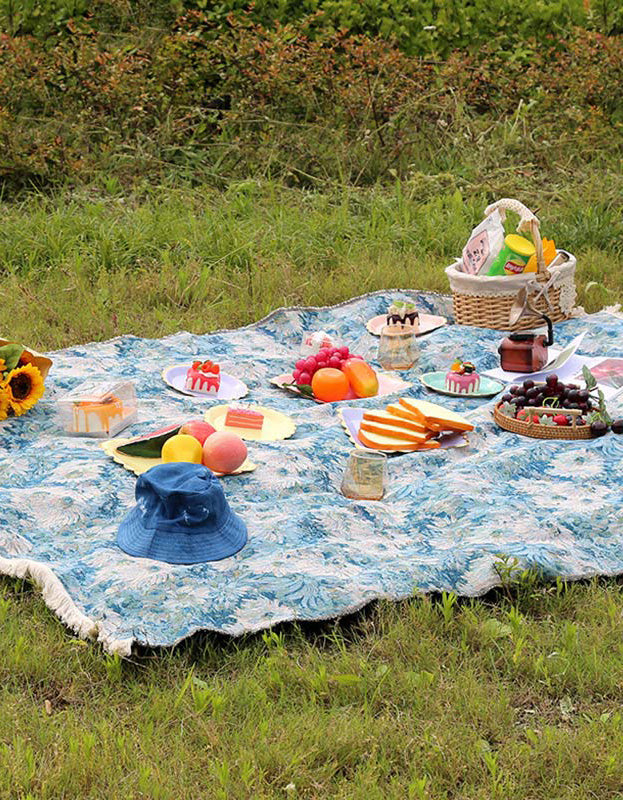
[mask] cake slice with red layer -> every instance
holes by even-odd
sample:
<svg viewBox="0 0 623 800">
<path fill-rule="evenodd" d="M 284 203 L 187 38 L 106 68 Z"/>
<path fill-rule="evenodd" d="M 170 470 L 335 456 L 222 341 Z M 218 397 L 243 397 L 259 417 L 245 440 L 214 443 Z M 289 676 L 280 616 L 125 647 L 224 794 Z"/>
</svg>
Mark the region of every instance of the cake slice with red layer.
<svg viewBox="0 0 623 800">
<path fill-rule="evenodd" d="M 264 422 L 264 414 L 258 411 L 250 409 L 238 407 L 229 407 L 226 414 L 225 423 L 225 427 L 232 427 L 243 428 L 253 430 L 261 430 Z"/>
</svg>

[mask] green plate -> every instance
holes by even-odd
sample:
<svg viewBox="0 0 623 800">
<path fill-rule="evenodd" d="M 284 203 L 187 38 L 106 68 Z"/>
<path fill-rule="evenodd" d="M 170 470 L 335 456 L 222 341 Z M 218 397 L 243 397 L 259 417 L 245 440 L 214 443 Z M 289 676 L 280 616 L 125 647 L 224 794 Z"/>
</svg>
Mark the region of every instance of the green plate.
<svg viewBox="0 0 623 800">
<path fill-rule="evenodd" d="M 484 397 L 490 397 L 496 395 L 503 389 L 505 385 L 499 381 L 482 375 L 480 377 L 480 385 L 478 391 L 469 393 L 461 393 L 449 390 L 445 386 L 445 379 L 447 372 L 440 371 L 427 373 L 420 376 L 420 380 L 424 386 L 436 392 L 446 395 L 465 398 Z"/>
</svg>

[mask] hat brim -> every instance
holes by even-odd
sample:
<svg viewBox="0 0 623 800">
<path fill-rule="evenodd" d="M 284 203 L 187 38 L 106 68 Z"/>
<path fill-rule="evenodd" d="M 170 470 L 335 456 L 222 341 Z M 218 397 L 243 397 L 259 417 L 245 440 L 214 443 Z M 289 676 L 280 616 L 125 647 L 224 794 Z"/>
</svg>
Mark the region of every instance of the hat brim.
<svg viewBox="0 0 623 800">
<path fill-rule="evenodd" d="M 117 543 L 122 550 L 132 556 L 157 560 L 173 564 L 193 564 L 221 560 L 236 554 L 247 542 L 247 528 L 242 519 L 228 509 L 226 517 L 218 528 L 213 527 L 203 530 L 195 528 L 187 532 L 179 531 L 174 532 L 161 530 L 157 527 L 147 528 L 143 523 L 143 516 L 136 506 L 128 514 L 121 523 L 118 532 Z"/>
</svg>

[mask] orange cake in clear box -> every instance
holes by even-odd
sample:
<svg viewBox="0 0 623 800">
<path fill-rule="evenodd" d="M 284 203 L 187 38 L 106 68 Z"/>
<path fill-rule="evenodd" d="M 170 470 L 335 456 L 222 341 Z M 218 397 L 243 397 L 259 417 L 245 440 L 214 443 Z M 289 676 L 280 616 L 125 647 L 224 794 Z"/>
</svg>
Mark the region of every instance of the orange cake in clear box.
<svg viewBox="0 0 623 800">
<path fill-rule="evenodd" d="M 76 403 L 73 408 L 73 427 L 75 433 L 110 433 L 110 430 L 115 428 L 116 424 L 122 421 L 124 408 L 121 400 L 112 394 L 99 401 L 84 401 Z"/>
<path fill-rule="evenodd" d="M 63 429 L 70 435 L 106 438 L 114 436 L 137 419 L 137 400 L 134 385 L 131 381 L 107 382 L 86 381 L 68 394 L 58 400 L 58 408 Z"/>
</svg>

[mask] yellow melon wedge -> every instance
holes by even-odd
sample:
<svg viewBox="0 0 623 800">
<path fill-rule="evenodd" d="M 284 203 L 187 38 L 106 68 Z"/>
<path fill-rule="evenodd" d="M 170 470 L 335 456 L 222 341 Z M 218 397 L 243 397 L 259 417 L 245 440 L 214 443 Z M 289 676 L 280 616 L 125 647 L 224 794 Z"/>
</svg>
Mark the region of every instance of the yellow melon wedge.
<svg viewBox="0 0 623 800">
<path fill-rule="evenodd" d="M 399 440 L 411 441 L 418 443 L 425 443 L 430 436 L 413 432 L 403 428 L 366 421 L 364 417 L 360 425 L 360 430 L 386 437 Z"/>
<path fill-rule="evenodd" d="M 379 450 L 388 451 L 414 451 L 427 449 L 431 449 L 439 447 L 439 442 L 432 440 L 425 440 L 419 443 L 406 440 L 402 440 L 365 431 L 360 428 L 358 435 L 361 442 L 368 447 Z"/>
<path fill-rule="evenodd" d="M 390 404 L 386 407 L 387 412 L 393 416 L 413 423 L 421 427 L 426 427 L 421 420 L 421 417 L 418 417 L 406 408 L 398 403 Z"/>
<path fill-rule="evenodd" d="M 462 416 L 444 407 L 427 401 L 401 397 L 399 400 L 400 405 L 415 416 L 416 420 L 430 428 L 438 430 L 460 432 L 473 430 L 474 426 L 470 423 Z"/>
<path fill-rule="evenodd" d="M 363 415 L 363 420 L 369 422 L 382 424 L 400 428 L 404 430 L 422 434 L 430 435 L 430 431 L 423 425 L 413 420 L 398 416 L 391 413 L 387 410 L 374 410 L 366 410 Z"/>
</svg>

